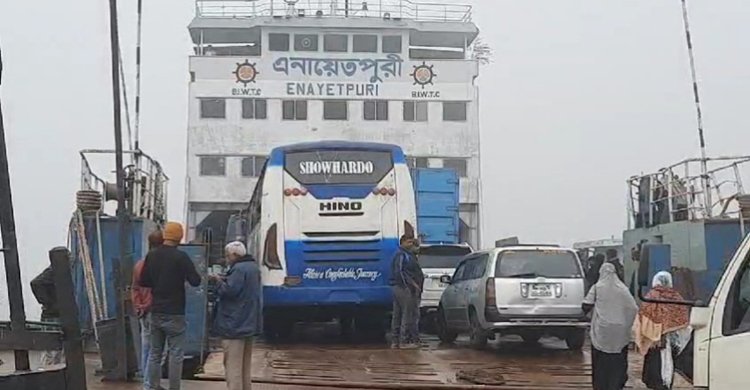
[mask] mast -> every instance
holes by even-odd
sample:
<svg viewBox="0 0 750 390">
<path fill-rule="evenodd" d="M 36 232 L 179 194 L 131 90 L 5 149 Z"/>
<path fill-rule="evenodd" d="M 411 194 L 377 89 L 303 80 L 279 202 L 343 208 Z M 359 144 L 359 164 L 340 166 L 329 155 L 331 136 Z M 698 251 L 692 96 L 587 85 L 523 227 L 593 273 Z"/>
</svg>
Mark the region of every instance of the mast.
<svg viewBox="0 0 750 390">
<path fill-rule="evenodd" d="M 130 266 L 127 234 L 128 230 L 128 216 L 125 201 L 125 181 L 123 167 L 123 156 L 122 133 L 120 75 L 120 59 L 119 36 L 117 9 L 117 0 L 109 0 L 110 32 L 111 66 L 113 106 L 113 119 L 115 143 L 115 162 L 117 194 L 117 215 L 119 231 L 119 272 L 115 272 L 116 298 L 116 335 L 117 341 L 116 346 L 117 366 L 109 379 L 127 381 L 128 373 L 128 345 L 125 324 L 126 309 L 125 282 L 131 273 Z"/>
<path fill-rule="evenodd" d="M 696 68 L 690 29 L 687 5 L 685 0 L 681 0 L 683 24 L 685 32 L 687 46 L 692 80 L 692 86 L 696 111 L 698 132 L 701 155 L 701 179 L 703 190 L 705 194 L 704 198 L 705 200 L 706 217 L 709 218 L 712 216 L 712 198 L 710 188 L 710 183 L 708 175 L 706 146 L 705 141 L 701 106 L 700 102 Z"/>
</svg>

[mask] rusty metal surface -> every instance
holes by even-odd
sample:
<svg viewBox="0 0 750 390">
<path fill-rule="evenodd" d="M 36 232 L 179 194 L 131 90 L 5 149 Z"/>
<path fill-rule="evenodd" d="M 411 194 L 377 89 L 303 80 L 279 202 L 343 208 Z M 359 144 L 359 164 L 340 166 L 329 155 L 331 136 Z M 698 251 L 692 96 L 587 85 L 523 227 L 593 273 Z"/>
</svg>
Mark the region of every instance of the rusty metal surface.
<svg viewBox="0 0 750 390">
<path fill-rule="evenodd" d="M 376 384 L 391 384 L 416 385 L 422 388 L 439 387 L 447 385 L 471 385 L 471 381 L 458 379 L 458 373 L 463 371 L 463 377 L 478 376 L 477 383 L 486 383 L 487 378 L 499 379 L 493 389 L 581 389 L 590 388 L 591 363 L 589 351 L 575 352 L 566 349 L 564 343 L 556 339 L 545 339 L 539 344 L 526 344 L 517 339 L 510 337 L 491 344 L 486 350 L 478 351 L 469 348 L 465 341 L 460 340 L 454 345 L 440 345 L 436 339 L 427 339 L 419 350 L 392 350 L 383 345 L 318 343 L 301 340 L 289 344 L 275 345 L 257 343 L 254 352 L 253 376 L 264 381 L 309 381 L 313 383 L 341 386 L 348 384 L 355 388 L 377 388 Z M 640 380 L 642 359 L 636 352 L 630 352 L 629 388 L 645 388 Z M 219 379 L 223 376 L 222 354 L 218 351 L 209 357 L 203 377 Z M 675 385 L 676 389 L 692 389 L 680 378 Z"/>
<path fill-rule="evenodd" d="M 457 373 L 463 370 L 480 370 L 475 374 L 484 377 L 502 377 L 504 385 L 487 387 L 487 389 L 520 390 L 537 389 L 589 389 L 591 368 L 589 351 L 569 352 L 561 341 L 554 339 L 544 339 L 539 345 L 528 345 L 514 338 L 505 338 L 499 342 L 491 342 L 486 350 L 474 351 L 461 339 L 454 345 L 440 345 L 436 339 L 428 338 L 419 350 L 392 350 L 381 344 L 367 344 L 359 342 L 344 343 L 334 337 L 318 335 L 314 338 L 298 338 L 289 343 L 272 345 L 261 342 L 256 343 L 253 356 L 253 375 L 260 383 L 254 384 L 253 389 L 285 390 L 290 389 L 310 390 L 398 388 L 398 384 L 426 389 L 438 388 L 447 384 L 460 388 L 472 382 L 457 379 Z M 87 355 L 87 367 L 89 390 L 141 390 L 139 383 L 104 383 L 92 374 L 99 363 L 97 355 Z M 204 377 L 215 380 L 223 379 L 222 353 L 216 352 L 211 355 L 205 367 Z M 639 380 L 643 361 L 637 353 L 630 352 L 629 388 L 645 389 Z M 182 389 L 191 390 L 203 389 L 210 390 L 227 388 L 222 381 L 185 381 Z M 679 378 L 674 389 L 692 389 Z M 7 369 L 8 357 L 12 363 L 12 354 L 0 354 L 6 364 L 0 367 Z M 39 360 L 34 355 L 32 365 Z M 305 381 L 316 386 L 304 385 Z"/>
</svg>

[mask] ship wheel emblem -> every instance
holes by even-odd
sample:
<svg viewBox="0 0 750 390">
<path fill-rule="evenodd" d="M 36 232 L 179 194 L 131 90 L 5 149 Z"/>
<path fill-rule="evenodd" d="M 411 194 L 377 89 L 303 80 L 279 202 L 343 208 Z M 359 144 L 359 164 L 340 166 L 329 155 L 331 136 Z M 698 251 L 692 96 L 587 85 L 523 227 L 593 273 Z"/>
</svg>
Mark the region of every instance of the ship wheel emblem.
<svg viewBox="0 0 750 390">
<path fill-rule="evenodd" d="M 432 85 L 433 83 L 433 79 L 438 76 L 433 69 L 433 65 L 428 65 L 424 62 L 420 65 L 414 66 L 413 73 L 409 74 L 414 78 L 414 85 L 420 85 L 423 90 L 425 86 L 429 84 Z"/>
<path fill-rule="evenodd" d="M 237 68 L 233 73 L 236 77 L 236 83 L 243 83 L 245 87 L 250 83 L 255 83 L 256 78 L 259 73 L 255 67 L 256 63 L 251 63 L 247 60 L 243 63 L 237 63 Z"/>
</svg>

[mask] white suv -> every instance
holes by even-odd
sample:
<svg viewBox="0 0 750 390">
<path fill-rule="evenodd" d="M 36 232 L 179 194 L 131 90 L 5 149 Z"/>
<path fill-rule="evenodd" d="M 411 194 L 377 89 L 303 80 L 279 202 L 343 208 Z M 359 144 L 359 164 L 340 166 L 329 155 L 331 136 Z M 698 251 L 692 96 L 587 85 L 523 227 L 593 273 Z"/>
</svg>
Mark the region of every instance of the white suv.
<svg viewBox="0 0 750 390">
<path fill-rule="evenodd" d="M 460 262 L 453 277 L 443 277 L 442 282 L 451 284 L 443 293 L 438 307 L 438 335 L 443 342 L 453 342 L 459 333 L 469 333 L 472 346 L 482 347 L 496 334 L 510 334 L 521 335 L 526 342 L 535 342 L 546 334 L 564 339 L 570 349 L 579 350 L 584 344 L 588 321 L 581 307 L 584 296 L 584 273 L 575 250 L 549 246 L 511 246 L 469 254 Z"/>
</svg>

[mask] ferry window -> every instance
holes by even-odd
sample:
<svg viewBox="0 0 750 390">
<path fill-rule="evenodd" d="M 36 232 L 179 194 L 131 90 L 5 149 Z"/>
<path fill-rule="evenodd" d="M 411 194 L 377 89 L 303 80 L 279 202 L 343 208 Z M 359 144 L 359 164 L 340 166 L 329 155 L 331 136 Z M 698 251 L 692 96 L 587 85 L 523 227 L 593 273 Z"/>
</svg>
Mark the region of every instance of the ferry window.
<svg viewBox="0 0 750 390">
<path fill-rule="evenodd" d="M 219 156 L 202 156 L 199 158 L 200 168 L 200 175 L 205 176 L 224 176 L 226 172 L 225 169 L 225 157 Z"/>
<path fill-rule="evenodd" d="M 467 102 L 443 102 L 443 121 L 467 121 Z"/>
<path fill-rule="evenodd" d="M 328 101 L 324 101 L 323 112 L 323 119 L 328 120 L 348 120 L 348 106 L 347 101 L 326 100 Z"/>
<path fill-rule="evenodd" d="M 467 160 L 458 158 L 447 158 L 443 160 L 443 167 L 446 168 L 451 169 L 455 171 L 459 177 L 467 177 Z"/>
<path fill-rule="evenodd" d="M 279 33 L 269 33 L 268 37 L 269 41 L 269 51 L 289 51 L 290 47 L 290 39 L 289 34 Z"/>
<path fill-rule="evenodd" d="M 250 156 L 242 159 L 241 171 L 242 177 L 259 177 L 261 173 L 266 160 L 266 156 Z"/>
<path fill-rule="evenodd" d="M 369 101 L 364 101 L 364 120 L 369 120 L 388 121 L 388 101 L 382 100 L 373 100 Z"/>
<path fill-rule="evenodd" d="M 267 119 L 267 101 L 264 99 L 242 99 L 242 118 L 247 119 Z"/>
<path fill-rule="evenodd" d="M 382 53 L 402 53 L 402 36 L 382 36 Z"/>
<path fill-rule="evenodd" d="M 295 51 L 318 51 L 318 35 L 312 34 L 295 34 L 294 37 L 295 41 L 294 46 Z"/>
<path fill-rule="evenodd" d="M 348 52 L 348 36 L 339 34 L 325 34 L 324 37 L 324 52 Z"/>
<path fill-rule="evenodd" d="M 419 122 L 428 120 L 428 102 L 403 101 L 403 120 L 409 122 L 419 121 Z"/>
<path fill-rule="evenodd" d="M 353 52 L 377 52 L 377 43 L 378 39 L 377 35 L 353 35 Z"/>
<path fill-rule="evenodd" d="M 307 100 L 283 100 L 282 103 L 282 118 L 285 120 L 307 120 Z"/>
<path fill-rule="evenodd" d="M 225 118 L 226 104 L 225 99 L 200 99 L 200 114 L 201 118 Z"/>
<path fill-rule="evenodd" d="M 424 157 L 408 157 L 407 159 L 407 163 L 408 167 L 413 169 L 418 168 L 428 168 L 429 166 L 429 162 L 428 158 Z"/>
</svg>

